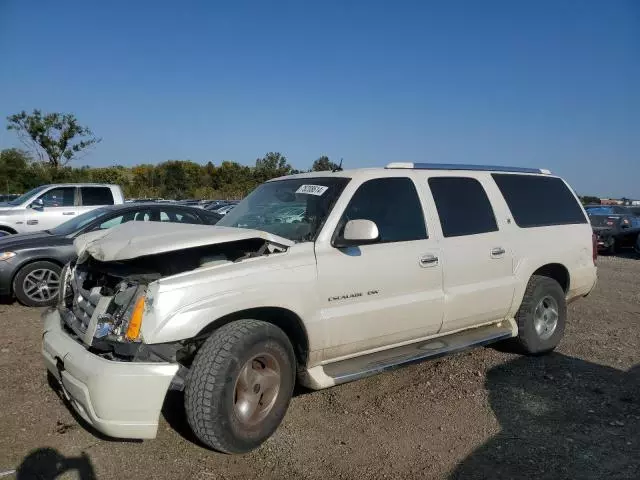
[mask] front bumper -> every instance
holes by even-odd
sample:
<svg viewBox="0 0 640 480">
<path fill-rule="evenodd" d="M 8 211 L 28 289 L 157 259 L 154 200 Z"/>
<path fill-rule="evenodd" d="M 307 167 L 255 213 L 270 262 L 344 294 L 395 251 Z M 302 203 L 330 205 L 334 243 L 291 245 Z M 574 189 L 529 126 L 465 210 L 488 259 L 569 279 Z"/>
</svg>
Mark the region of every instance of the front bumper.
<svg viewBox="0 0 640 480">
<path fill-rule="evenodd" d="M 9 296 L 12 292 L 12 288 L 11 284 L 15 273 L 16 273 L 16 267 L 14 263 L 15 258 L 3 261 L 0 261 L 0 296 Z"/>
<path fill-rule="evenodd" d="M 92 353 L 63 330 L 58 310 L 47 310 L 43 316 L 44 328 L 42 353 L 47 368 L 59 382 L 65 395 L 79 415 L 97 430 L 106 435 L 119 438 L 134 438 L 139 439 L 156 438 L 159 416 L 170 383 L 179 368 L 178 364 L 160 363 L 125 362 L 108 360 Z"/>
</svg>

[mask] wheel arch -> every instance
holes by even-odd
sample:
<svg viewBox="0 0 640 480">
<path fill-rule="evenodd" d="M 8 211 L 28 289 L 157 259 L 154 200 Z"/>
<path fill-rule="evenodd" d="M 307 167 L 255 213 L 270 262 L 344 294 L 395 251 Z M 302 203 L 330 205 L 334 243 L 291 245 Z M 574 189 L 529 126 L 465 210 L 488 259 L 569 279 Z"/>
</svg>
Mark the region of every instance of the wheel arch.
<svg viewBox="0 0 640 480">
<path fill-rule="evenodd" d="M 18 232 L 14 229 L 10 227 L 4 225 L 0 225 L 0 231 L 5 232 L 9 234 L 17 234 Z"/>
<path fill-rule="evenodd" d="M 301 318 L 294 312 L 288 309 L 281 307 L 275 307 L 261 306 L 263 307 L 250 308 L 237 311 L 223 316 L 213 321 L 203 328 L 196 336 L 196 338 L 207 337 L 216 330 L 225 325 L 237 320 L 244 319 L 251 319 L 264 321 L 274 325 L 281 329 L 287 336 L 291 342 L 295 352 L 297 361 L 299 366 L 304 366 L 307 364 L 309 352 L 309 341 L 307 331 Z"/>
<path fill-rule="evenodd" d="M 565 294 L 569 292 L 570 286 L 570 274 L 567 268 L 563 265 L 559 263 L 550 263 L 542 266 L 537 269 L 533 272 L 531 276 L 535 275 L 548 277 L 558 282 L 565 293 Z"/>
</svg>

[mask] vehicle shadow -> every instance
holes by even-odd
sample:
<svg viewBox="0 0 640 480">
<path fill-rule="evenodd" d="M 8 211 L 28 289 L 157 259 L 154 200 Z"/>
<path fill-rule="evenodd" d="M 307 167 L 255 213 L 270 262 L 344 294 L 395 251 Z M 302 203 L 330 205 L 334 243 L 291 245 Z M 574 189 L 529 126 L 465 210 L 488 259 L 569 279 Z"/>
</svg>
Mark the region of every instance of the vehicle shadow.
<svg viewBox="0 0 640 480">
<path fill-rule="evenodd" d="M 486 382 L 490 404 L 500 424 L 501 431 L 462 461 L 451 475 L 450 479 L 513 479 L 524 478 L 547 479 L 640 479 L 640 363 L 627 372 L 555 353 L 544 357 L 523 357 L 489 370 Z"/>
<path fill-rule="evenodd" d="M 15 474 L 16 480 L 52 480 L 60 478 L 63 474 L 65 478 L 69 478 L 64 474 L 73 473 L 73 478 L 77 478 L 81 480 L 94 480 L 97 478 L 95 474 L 93 466 L 87 454 L 83 451 L 79 457 L 66 457 L 54 449 L 50 448 L 41 448 L 33 451 L 28 454 L 17 468 Z"/>
<path fill-rule="evenodd" d="M 186 440 L 203 448 L 208 449 L 195 435 L 189 426 L 184 405 L 184 392 L 175 390 L 169 390 L 164 401 L 161 413 L 168 425 Z"/>
</svg>

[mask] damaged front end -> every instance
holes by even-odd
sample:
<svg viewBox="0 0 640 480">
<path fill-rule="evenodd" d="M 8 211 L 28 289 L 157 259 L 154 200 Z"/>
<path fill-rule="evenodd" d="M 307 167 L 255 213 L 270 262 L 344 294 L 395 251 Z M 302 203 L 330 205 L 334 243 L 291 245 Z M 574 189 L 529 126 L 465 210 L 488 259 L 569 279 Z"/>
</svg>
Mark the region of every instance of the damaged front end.
<svg viewBox="0 0 640 480">
<path fill-rule="evenodd" d="M 82 263 L 73 262 L 64 268 L 61 277 L 62 282 L 58 307 L 62 319 L 69 333 L 96 353 L 111 354 L 124 360 L 131 359 L 136 355 L 141 342 L 140 330 L 145 309 L 151 304 L 149 285 L 162 276 L 158 273 L 133 273 L 117 265 L 110 265 L 90 259 Z"/>
<path fill-rule="evenodd" d="M 160 279 L 186 272 L 241 262 L 247 259 L 283 253 L 288 247 L 262 238 L 247 238 L 241 240 L 218 243 L 168 251 L 121 260 L 99 261 L 86 251 L 81 251 L 78 260 L 67 265 L 61 273 L 61 288 L 58 307 L 65 331 L 93 353 L 110 360 L 151 362 L 155 361 L 188 363 L 198 339 L 194 339 L 177 342 L 151 345 L 145 343 L 142 326 L 146 315 L 154 315 L 153 307 Z"/>
</svg>

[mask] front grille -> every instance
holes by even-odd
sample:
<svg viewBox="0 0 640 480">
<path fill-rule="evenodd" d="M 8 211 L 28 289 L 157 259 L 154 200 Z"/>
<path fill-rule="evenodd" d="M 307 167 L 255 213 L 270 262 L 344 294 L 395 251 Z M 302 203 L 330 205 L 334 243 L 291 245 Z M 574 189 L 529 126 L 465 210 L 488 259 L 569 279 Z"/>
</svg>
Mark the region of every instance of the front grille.
<svg viewBox="0 0 640 480">
<path fill-rule="evenodd" d="M 100 286 L 94 286 L 90 289 L 82 288 L 87 278 L 87 271 L 76 270 L 72 271 L 67 285 L 65 287 L 65 298 L 61 306 L 60 311 L 63 320 L 67 327 L 74 331 L 78 337 L 83 338 L 89 326 L 91 319 L 102 296 Z"/>
</svg>

